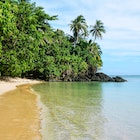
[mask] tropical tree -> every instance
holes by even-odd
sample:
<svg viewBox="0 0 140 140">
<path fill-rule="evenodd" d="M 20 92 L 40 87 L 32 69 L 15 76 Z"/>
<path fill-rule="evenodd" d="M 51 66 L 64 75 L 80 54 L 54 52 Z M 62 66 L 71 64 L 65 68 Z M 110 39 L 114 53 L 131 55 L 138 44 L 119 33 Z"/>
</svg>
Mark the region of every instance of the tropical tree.
<svg viewBox="0 0 140 140">
<path fill-rule="evenodd" d="M 89 75 L 94 75 L 97 71 L 102 65 L 102 61 L 101 57 L 102 53 L 100 46 L 96 43 L 91 40 L 87 41 L 88 40 L 80 40 L 80 42 L 78 43 L 76 48 L 74 48 L 75 54 L 76 54 L 84 60 L 82 61 L 85 61 L 88 65 L 88 70 L 87 70 Z"/>
<path fill-rule="evenodd" d="M 84 38 L 87 34 L 87 27 L 89 26 L 87 26 L 85 18 L 81 15 L 80 14 L 77 18 L 72 21 L 70 25 L 70 29 L 73 33 L 74 40 L 74 44 L 75 46 L 77 42 L 78 44 L 79 38 L 79 37 L 84 36 Z"/>
<path fill-rule="evenodd" d="M 52 17 L 45 13 L 43 9 L 35 6 L 35 3 L 31 4 L 26 0 L 27 1 L 23 0 L 21 2 L 17 3 L 13 1 L 8 0 L 4 2 L 6 3 L 0 2 L 0 71 L 1 75 L 12 76 L 23 76 L 29 71 L 33 71 L 36 67 L 42 60 L 37 58 L 41 57 L 40 56 L 40 52 L 42 54 L 41 58 L 46 59 L 45 55 L 42 53 L 45 47 L 47 48 L 47 43 L 51 42 L 52 38 L 50 40 L 51 34 L 53 31 L 50 26 L 48 22 L 48 21 L 53 19 L 56 17 Z"/>
<path fill-rule="evenodd" d="M 30 4 L 30 0 L 1 0 L 0 3 L 0 76 L 13 76 L 26 77 L 39 78 L 47 80 L 52 80 L 56 79 L 61 80 L 67 80 L 70 78 L 76 80 L 80 75 L 91 78 L 85 74 L 93 75 L 102 65 L 101 55 L 102 53 L 99 45 L 91 40 L 89 41 L 87 38 L 88 33 L 87 26 L 85 18 L 81 15 L 71 22 L 70 27 L 71 31 L 73 32 L 73 36 L 67 36 L 63 31 L 59 29 L 55 30 L 50 26 L 49 21 L 57 19 L 57 16 L 51 16 L 45 13 L 42 7 L 36 7 L 35 3 Z M 101 23 L 95 26 L 93 34 L 95 38 L 102 38 L 102 35 L 105 31 Z M 100 27 L 100 30 L 97 30 L 97 27 Z M 100 34 L 95 32 L 100 31 Z"/>
<path fill-rule="evenodd" d="M 89 59 L 89 66 L 91 73 L 95 74 L 96 73 L 98 69 L 100 69 L 103 63 L 101 58 L 102 52 L 100 46 L 96 43 L 92 42 L 94 43 L 90 43 L 90 51 L 89 52 L 91 56 Z"/>
<path fill-rule="evenodd" d="M 105 33 L 106 32 L 103 24 L 101 21 L 102 20 L 96 20 L 96 22 L 94 26 L 91 26 L 92 30 L 91 28 L 90 32 L 94 38 L 94 42 L 97 38 L 102 39 L 102 33 Z"/>
</svg>

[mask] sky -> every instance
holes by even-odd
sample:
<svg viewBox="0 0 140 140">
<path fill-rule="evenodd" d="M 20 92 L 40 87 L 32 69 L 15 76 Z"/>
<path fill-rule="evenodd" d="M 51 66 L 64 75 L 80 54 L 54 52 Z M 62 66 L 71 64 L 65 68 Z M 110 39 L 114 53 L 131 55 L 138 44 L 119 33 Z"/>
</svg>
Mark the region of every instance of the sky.
<svg viewBox="0 0 140 140">
<path fill-rule="evenodd" d="M 97 20 L 101 20 L 104 24 L 107 33 L 103 35 L 103 39 L 95 41 L 100 45 L 103 52 L 102 58 L 103 62 L 103 66 L 101 70 L 103 72 L 110 75 L 140 75 L 140 4 L 139 0 L 31 0 L 31 2 L 36 2 L 36 6 L 42 6 L 47 14 L 52 15 L 50 16 L 57 15 L 59 20 L 54 21 L 50 23 L 54 29 L 62 29 L 66 33 L 71 34 L 69 25 L 77 16 L 82 15 L 84 16 L 86 20 L 88 25 L 94 25 Z"/>
</svg>

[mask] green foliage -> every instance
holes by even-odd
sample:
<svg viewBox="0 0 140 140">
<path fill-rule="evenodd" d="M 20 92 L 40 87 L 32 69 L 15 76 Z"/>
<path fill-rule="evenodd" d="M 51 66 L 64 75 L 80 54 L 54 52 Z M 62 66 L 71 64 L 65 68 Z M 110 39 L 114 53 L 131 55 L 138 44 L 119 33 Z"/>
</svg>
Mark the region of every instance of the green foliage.
<svg viewBox="0 0 140 140">
<path fill-rule="evenodd" d="M 91 26 L 92 30 L 91 28 L 90 33 L 92 33 L 92 36 L 94 37 L 94 41 L 95 40 L 98 38 L 102 39 L 102 33 L 105 33 L 106 32 L 103 24 L 101 21 L 102 20 L 96 20 L 96 22 L 94 26 Z"/>
<path fill-rule="evenodd" d="M 32 4 L 27 0 L 18 0 L 20 1 L 13 0 L 9 0 L 5 1 L 1 1 L 0 4 L 0 76 L 9 76 L 28 77 L 39 78 L 47 80 L 54 79 L 63 79 L 67 75 L 71 76 L 74 78 L 81 74 L 86 74 L 90 68 L 95 69 L 102 67 L 101 53 L 102 54 L 100 47 L 97 43 L 84 39 L 88 34 L 86 21 L 82 15 L 78 16 L 70 25 L 73 32 L 73 37 L 67 36 L 65 34 L 62 30 L 57 29 L 57 30 L 52 29 L 49 23 L 52 20 L 57 20 L 57 16 L 51 16 L 45 13 L 42 7 L 37 7 L 34 2 Z"/>
</svg>

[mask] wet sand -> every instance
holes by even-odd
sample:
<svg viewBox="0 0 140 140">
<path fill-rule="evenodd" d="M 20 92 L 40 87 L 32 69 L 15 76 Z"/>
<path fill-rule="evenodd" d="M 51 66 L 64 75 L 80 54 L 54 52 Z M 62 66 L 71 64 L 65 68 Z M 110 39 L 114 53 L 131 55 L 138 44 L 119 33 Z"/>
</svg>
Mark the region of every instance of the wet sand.
<svg viewBox="0 0 140 140">
<path fill-rule="evenodd" d="M 31 86 L 30 84 L 26 84 L 26 85 L 19 86 L 14 90 L 7 92 L 4 94 L 0 95 L 0 140 L 41 140 L 40 127 L 40 121 L 41 123 L 40 116 L 40 109 L 37 105 L 37 96 L 31 92 L 30 87 Z M 2 89 L 2 84 L 0 84 L 0 88 Z M 19 83 L 16 84 L 19 85 Z"/>
</svg>

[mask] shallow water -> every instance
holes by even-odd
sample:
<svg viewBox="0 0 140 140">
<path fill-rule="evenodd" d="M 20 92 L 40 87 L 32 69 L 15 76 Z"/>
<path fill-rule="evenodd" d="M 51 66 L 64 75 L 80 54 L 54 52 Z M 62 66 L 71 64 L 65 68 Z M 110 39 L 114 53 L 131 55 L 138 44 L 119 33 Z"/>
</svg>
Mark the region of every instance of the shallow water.
<svg viewBox="0 0 140 140">
<path fill-rule="evenodd" d="M 55 82 L 43 84 L 39 84 L 32 87 L 34 90 L 41 95 L 41 99 L 48 109 L 47 119 L 47 123 L 45 124 L 47 128 L 45 134 L 49 140 L 139 140 L 140 138 L 140 118 L 139 120 L 140 114 L 140 76 L 127 76 L 123 78 L 128 79 L 128 82 L 122 83 L 116 83 L 86 82 L 76 82 L 70 83 L 72 82 L 67 83 L 63 82 Z"/>
</svg>

